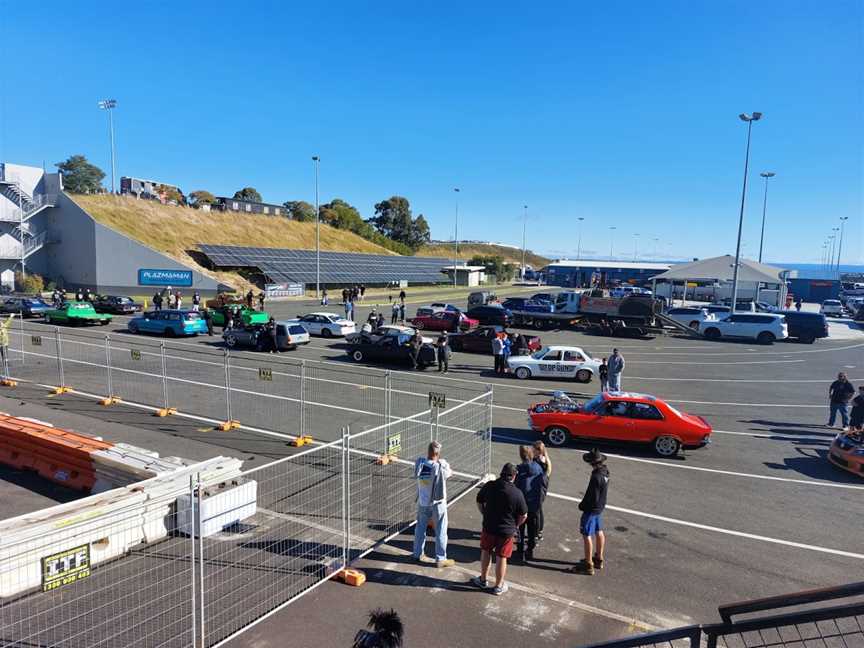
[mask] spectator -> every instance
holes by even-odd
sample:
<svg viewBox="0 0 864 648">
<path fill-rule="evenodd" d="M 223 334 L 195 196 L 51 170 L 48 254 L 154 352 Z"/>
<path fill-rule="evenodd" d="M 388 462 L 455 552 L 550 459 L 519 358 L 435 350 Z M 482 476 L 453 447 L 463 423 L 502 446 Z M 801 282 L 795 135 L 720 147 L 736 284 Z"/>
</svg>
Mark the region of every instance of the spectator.
<svg viewBox="0 0 864 648">
<path fill-rule="evenodd" d="M 605 549 L 605 535 L 602 529 L 602 514 L 606 505 L 609 477 L 609 471 L 605 465 L 606 457 L 595 448 L 583 455 L 582 459 L 593 467 L 587 490 L 579 504 L 579 509 L 583 512 L 580 521 L 580 532 L 583 538 L 584 559 L 572 567 L 570 572 L 590 575 L 594 575 L 596 569 L 603 569 Z M 596 554 L 594 550 L 594 541 L 596 536 Z"/>
<path fill-rule="evenodd" d="M 404 289 L 401 289 L 399 295 L 399 299 L 402 304 L 406 303 L 405 302 L 406 297 L 406 293 Z"/>
<path fill-rule="evenodd" d="M 323 288 L 321 294 L 321 305 L 323 306 L 327 306 L 329 302 L 328 298 L 328 294 L 326 288 Z"/>
<path fill-rule="evenodd" d="M 448 524 L 447 509 L 446 481 L 453 473 L 447 461 L 440 457 L 441 444 L 433 440 L 428 447 L 426 457 L 418 457 L 414 464 L 414 476 L 417 481 L 417 515 L 415 529 L 413 552 L 414 559 L 420 562 L 429 562 L 424 551 L 427 525 L 431 519 L 435 530 L 435 565 L 440 568 L 452 566 L 455 562 L 447 557 L 447 528 Z"/>
<path fill-rule="evenodd" d="M 527 521 L 519 530 L 519 544 L 518 551 L 524 562 L 532 561 L 538 533 L 538 515 L 546 490 L 546 476 L 541 465 L 534 460 L 533 448 L 525 445 L 519 447 L 519 451 L 521 462 L 517 467 L 517 476 L 515 484 L 524 496 L 527 506 Z"/>
<path fill-rule="evenodd" d="M 203 313 L 203 317 L 207 328 L 208 336 L 213 336 L 213 326 L 212 313 L 209 308 L 205 308 Z"/>
<path fill-rule="evenodd" d="M 265 294 L 262 290 L 258 295 L 257 298 L 259 311 L 263 312 L 264 311 L 265 303 L 265 298 L 266 300 Z"/>
<path fill-rule="evenodd" d="M 200 294 L 197 290 L 193 293 L 192 300 L 192 311 L 198 312 L 200 308 L 200 304 L 201 300 Z"/>
<path fill-rule="evenodd" d="M 404 323 L 406 319 L 405 310 L 405 305 L 404 301 L 399 304 L 400 322 Z"/>
<path fill-rule="evenodd" d="M 505 374 L 509 373 L 509 364 L 508 360 L 511 355 L 512 347 L 512 341 L 505 328 L 502 332 L 501 336 L 504 347 L 503 352 L 503 356 L 504 372 Z"/>
<path fill-rule="evenodd" d="M 84 295 L 84 300 L 88 302 L 92 302 L 93 298 L 93 294 L 89 288 L 87 288 Z"/>
<path fill-rule="evenodd" d="M 520 356 L 528 355 L 530 351 L 526 337 L 517 332 L 512 334 L 512 340 L 511 351 L 513 355 Z"/>
<path fill-rule="evenodd" d="M 853 405 L 851 412 L 849 425 L 850 429 L 860 433 L 864 427 L 864 385 L 860 385 L 858 388 L 858 393 L 852 401 Z"/>
<path fill-rule="evenodd" d="M 798 297 L 795 302 L 795 306 L 796 310 L 800 312 L 802 308 L 802 298 Z"/>
<path fill-rule="evenodd" d="M 343 304 L 348 302 L 348 292 L 346 288 L 343 288 L 341 293 L 342 295 L 342 300 Z"/>
<path fill-rule="evenodd" d="M 450 348 L 448 342 L 448 337 L 446 332 L 441 332 L 436 342 L 436 353 L 438 365 L 438 371 L 441 372 L 447 373 L 449 369 L 449 364 Z"/>
<path fill-rule="evenodd" d="M 253 291 L 250 287 L 245 297 L 245 304 L 247 309 L 251 310 L 253 307 L 253 302 L 254 296 Z"/>
<path fill-rule="evenodd" d="M 76 290 L 75 297 L 76 301 L 84 301 L 84 294 L 83 292 L 80 288 Z"/>
<path fill-rule="evenodd" d="M 379 312 L 377 317 L 376 324 L 376 328 L 378 328 L 382 327 L 385 323 L 385 318 L 383 314 L 383 312 Z"/>
<path fill-rule="evenodd" d="M 552 465 L 551 458 L 549 457 L 547 448 L 542 440 L 536 440 L 533 445 L 534 453 L 534 459 L 542 468 L 546 477 L 546 485 L 540 507 L 537 513 L 537 544 L 541 542 L 543 536 L 544 522 L 543 504 L 545 503 L 545 498 L 549 485 L 549 480 L 551 479 Z"/>
<path fill-rule="evenodd" d="M 175 293 L 175 308 L 177 309 L 181 309 L 182 305 L 182 298 L 181 294 L 179 290 L 178 289 Z"/>
<path fill-rule="evenodd" d="M 608 387 L 610 391 L 620 392 L 622 388 L 621 381 L 621 376 L 625 366 L 625 362 L 623 357 L 619 352 L 617 348 L 614 348 L 611 356 L 608 361 Z"/>
<path fill-rule="evenodd" d="M 403 637 L 404 631 L 402 622 L 395 610 L 385 611 L 381 609 L 371 611 L 368 624 L 369 630 L 361 629 L 355 636 L 352 648 L 401 648 L 403 644 Z"/>
<path fill-rule="evenodd" d="M 840 372 L 837 379 L 829 386 L 830 417 L 826 427 L 834 427 L 837 413 L 840 413 L 842 421 L 842 426 L 844 430 L 848 429 L 849 423 L 848 408 L 848 404 L 855 392 L 854 388 L 848 380 L 845 372 Z"/>
<path fill-rule="evenodd" d="M 367 318 L 367 322 L 374 327 L 378 324 L 377 323 L 378 318 L 376 310 L 373 308 L 370 312 Z"/>
<path fill-rule="evenodd" d="M 415 332 L 410 341 L 411 349 L 411 356 L 413 368 L 415 370 L 420 370 L 420 354 L 422 347 L 422 338 L 418 330 Z"/>
<path fill-rule="evenodd" d="M 598 371 L 600 383 L 600 389 L 601 393 L 608 391 L 609 381 L 608 382 L 609 373 L 609 369 L 606 357 L 603 357 L 600 366 L 598 367 Z"/>
<path fill-rule="evenodd" d="M 400 313 L 400 307 L 398 303 L 394 302 L 391 307 L 391 324 L 395 324 L 398 322 Z"/>
<path fill-rule="evenodd" d="M 154 311 L 161 311 L 163 300 L 161 293 L 157 291 L 153 297 L 153 301 Z M 77 295 L 76 298 L 77 300 Z"/>
<path fill-rule="evenodd" d="M 348 298 L 344 303 L 345 318 L 353 321 L 353 304 Z"/>
<path fill-rule="evenodd" d="M 528 509 L 524 496 L 514 483 L 517 473 L 516 467 L 510 462 L 503 466 L 498 479 L 485 484 L 477 495 L 476 501 L 483 518 L 480 544 L 481 548 L 481 574 L 471 579 L 471 583 L 483 589 L 489 588 L 487 578 L 493 550 L 497 556 L 495 575 L 495 585 L 491 592 L 498 596 L 506 593 L 509 589 L 505 581 L 507 561 L 512 555 L 515 534 L 526 521 Z"/>
<path fill-rule="evenodd" d="M 502 338 L 500 335 L 496 335 L 492 341 L 492 350 L 494 358 L 494 370 L 496 374 L 505 374 L 504 349 L 504 343 Z"/>
<path fill-rule="evenodd" d="M 359 285 L 359 298 L 361 303 L 364 301 L 366 288 L 364 284 Z"/>
<path fill-rule="evenodd" d="M 267 324 L 266 333 L 268 337 L 268 344 L 270 353 L 279 353 L 278 336 L 278 329 L 274 318 L 270 317 Z"/>
<path fill-rule="evenodd" d="M 10 377 L 8 359 L 8 352 L 10 343 L 9 330 L 11 327 L 15 313 L 11 313 L 5 320 L 0 321 L 0 356 L 2 356 L 2 376 L 4 380 L 8 380 Z"/>
</svg>

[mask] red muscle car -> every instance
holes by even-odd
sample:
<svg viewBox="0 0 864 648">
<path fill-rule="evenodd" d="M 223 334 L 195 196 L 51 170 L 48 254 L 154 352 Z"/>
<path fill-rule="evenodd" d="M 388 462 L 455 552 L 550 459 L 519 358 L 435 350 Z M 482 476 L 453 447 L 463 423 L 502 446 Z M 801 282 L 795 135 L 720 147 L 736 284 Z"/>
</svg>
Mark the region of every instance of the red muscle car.
<svg viewBox="0 0 864 648">
<path fill-rule="evenodd" d="M 478 321 L 470 318 L 461 313 L 449 311 L 439 311 L 428 315 L 424 315 L 416 317 L 410 320 L 410 324 L 419 329 L 454 332 L 461 330 L 469 330 L 475 328 L 479 325 Z"/>
</svg>

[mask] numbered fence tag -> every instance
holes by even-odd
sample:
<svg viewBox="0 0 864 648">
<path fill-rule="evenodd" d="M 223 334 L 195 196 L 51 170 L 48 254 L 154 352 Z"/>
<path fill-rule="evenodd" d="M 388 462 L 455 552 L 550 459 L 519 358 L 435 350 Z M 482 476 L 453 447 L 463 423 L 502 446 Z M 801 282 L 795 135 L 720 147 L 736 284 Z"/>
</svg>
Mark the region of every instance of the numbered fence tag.
<svg viewBox="0 0 864 648">
<path fill-rule="evenodd" d="M 446 394 L 441 392 L 432 392 L 430 391 L 428 395 L 429 401 L 429 407 L 435 408 L 442 409 L 446 407 Z"/>
<path fill-rule="evenodd" d="M 272 373 L 272 369 L 268 368 L 259 368 L 258 374 L 259 376 L 259 380 L 264 381 L 273 381 Z"/>
<path fill-rule="evenodd" d="M 35 335 L 31 336 L 31 344 L 34 346 L 41 346 L 42 344 L 42 337 L 38 335 Z"/>
<path fill-rule="evenodd" d="M 130 353 L 132 360 L 137 360 L 135 361 L 141 360 L 142 356 L 141 351 L 136 349 L 131 349 Z"/>
</svg>

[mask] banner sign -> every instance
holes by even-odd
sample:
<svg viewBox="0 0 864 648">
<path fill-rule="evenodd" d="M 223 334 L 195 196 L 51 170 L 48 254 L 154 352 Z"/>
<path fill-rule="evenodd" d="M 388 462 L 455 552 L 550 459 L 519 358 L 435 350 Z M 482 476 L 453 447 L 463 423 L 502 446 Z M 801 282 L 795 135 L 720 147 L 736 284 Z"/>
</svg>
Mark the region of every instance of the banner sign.
<svg viewBox="0 0 864 648">
<path fill-rule="evenodd" d="M 190 270 L 147 269 L 138 269 L 138 285 L 145 286 L 168 286 L 191 287 L 193 284 L 193 272 Z"/>
<path fill-rule="evenodd" d="M 281 284 L 265 284 L 265 294 L 266 298 L 271 298 L 297 296 L 303 296 L 305 291 L 305 285 L 301 283 L 285 283 Z"/>
<path fill-rule="evenodd" d="M 42 574 L 42 590 L 45 592 L 73 583 L 90 575 L 90 548 L 89 544 L 72 548 L 41 558 Z"/>
</svg>

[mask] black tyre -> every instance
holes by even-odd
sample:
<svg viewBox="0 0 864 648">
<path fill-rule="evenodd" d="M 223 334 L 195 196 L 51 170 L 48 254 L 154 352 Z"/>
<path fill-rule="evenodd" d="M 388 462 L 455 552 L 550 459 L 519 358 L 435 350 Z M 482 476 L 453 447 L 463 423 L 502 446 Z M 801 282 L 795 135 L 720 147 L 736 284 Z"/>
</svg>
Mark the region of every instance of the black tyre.
<svg viewBox="0 0 864 648">
<path fill-rule="evenodd" d="M 164 335 L 167 337 L 171 338 L 175 336 L 174 330 L 171 328 L 166 328 L 164 331 Z"/>
<path fill-rule="evenodd" d="M 104 319 L 103 319 L 99 321 L 99 324 L 102 326 L 108 325 L 110 322 L 110 320 Z"/>
<path fill-rule="evenodd" d="M 333 335 L 332 331 L 328 328 L 323 328 L 321 331 L 321 336 L 324 338 L 331 338 Z"/>
<path fill-rule="evenodd" d="M 225 338 L 226 345 L 230 348 L 235 348 L 237 345 L 237 338 L 232 335 L 230 335 Z"/>
<path fill-rule="evenodd" d="M 590 383 L 592 376 L 592 371 L 585 369 L 581 369 L 576 372 L 575 377 L 576 381 L 582 383 Z"/>
<path fill-rule="evenodd" d="M 680 449 L 681 445 L 679 441 L 673 437 L 669 436 L 660 436 L 655 439 L 652 445 L 655 452 L 660 456 L 667 457 L 676 456 Z"/>
<path fill-rule="evenodd" d="M 799 343 L 809 344 L 813 344 L 815 341 L 815 337 L 811 336 L 803 336 L 799 337 Z"/>
<path fill-rule="evenodd" d="M 529 368 L 522 366 L 524 367 L 518 367 L 515 372 L 516 377 L 522 380 L 529 379 L 531 376 L 531 372 Z"/>
<path fill-rule="evenodd" d="M 555 426 L 547 429 L 545 433 L 548 442 L 550 446 L 561 447 L 565 445 L 569 442 L 571 437 L 569 431 L 562 427 Z"/>
<path fill-rule="evenodd" d="M 758 343 L 764 345 L 769 345 L 773 344 L 776 338 L 773 333 L 766 331 L 762 331 L 756 338 Z"/>
<path fill-rule="evenodd" d="M 128 328 L 131 333 L 136 334 L 139 332 L 138 326 L 134 322 L 130 322 L 128 326 Z"/>
<path fill-rule="evenodd" d="M 719 329 L 712 327 L 705 330 L 704 335 L 705 338 L 711 340 L 719 340 L 721 336 Z"/>
<path fill-rule="evenodd" d="M 359 362 L 363 360 L 364 359 L 364 355 L 362 351 L 358 349 L 352 352 L 351 356 L 353 360 Z"/>
<path fill-rule="evenodd" d="M 698 330 L 699 326 L 699 321 L 695 320 L 691 322 L 690 322 L 688 326 L 692 329 L 694 330 Z"/>
</svg>

